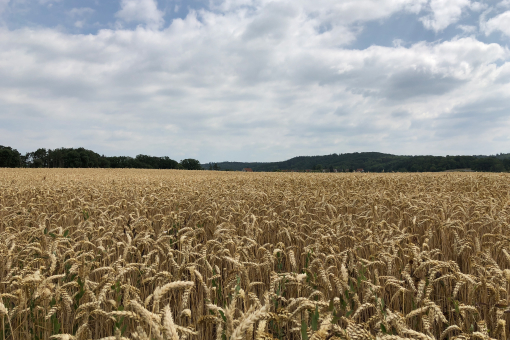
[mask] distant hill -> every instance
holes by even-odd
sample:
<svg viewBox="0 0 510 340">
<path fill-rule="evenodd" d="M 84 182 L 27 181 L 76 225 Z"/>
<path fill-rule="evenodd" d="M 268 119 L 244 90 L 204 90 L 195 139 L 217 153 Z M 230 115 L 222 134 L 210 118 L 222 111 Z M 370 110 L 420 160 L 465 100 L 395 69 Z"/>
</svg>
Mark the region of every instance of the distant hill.
<svg viewBox="0 0 510 340">
<path fill-rule="evenodd" d="M 470 168 L 477 171 L 510 171 L 510 154 L 501 154 L 494 156 L 403 156 L 374 152 L 335 154 L 319 156 L 303 156 L 295 157 L 285 161 L 261 163 L 262 162 L 223 162 L 202 164 L 203 168 L 207 169 L 215 164 L 219 165 L 220 170 L 231 170 L 238 171 L 244 168 L 250 168 L 254 171 L 303 170 L 309 169 L 311 170 L 334 169 L 341 171 L 350 171 L 362 168 L 364 171 L 377 172 L 389 172 L 393 171 L 406 172 L 432 172 Z"/>
</svg>

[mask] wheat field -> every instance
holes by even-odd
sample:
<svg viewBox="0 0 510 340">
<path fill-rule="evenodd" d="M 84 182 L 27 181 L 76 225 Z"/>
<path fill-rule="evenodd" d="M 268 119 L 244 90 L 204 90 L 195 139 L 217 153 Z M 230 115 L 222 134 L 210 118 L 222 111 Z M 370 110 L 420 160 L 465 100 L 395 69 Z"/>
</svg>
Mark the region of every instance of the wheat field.
<svg viewBox="0 0 510 340">
<path fill-rule="evenodd" d="M 505 174 L 355 174 L 245 173 L 198 171 L 78 169 L 0 169 L 0 339 L 174 339 L 507 339 L 510 297 L 510 177 Z"/>
</svg>

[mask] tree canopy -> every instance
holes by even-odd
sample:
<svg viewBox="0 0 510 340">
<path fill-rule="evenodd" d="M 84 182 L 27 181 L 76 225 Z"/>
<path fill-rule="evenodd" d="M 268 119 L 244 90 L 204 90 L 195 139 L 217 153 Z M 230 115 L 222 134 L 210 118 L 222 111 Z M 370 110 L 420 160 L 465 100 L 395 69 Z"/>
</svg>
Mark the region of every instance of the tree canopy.
<svg viewBox="0 0 510 340">
<path fill-rule="evenodd" d="M 0 167 L 57 168 L 135 168 L 158 169 L 180 169 L 184 167 L 175 160 L 171 159 L 167 156 L 160 157 L 144 155 L 137 155 L 135 158 L 127 156 L 117 156 L 109 157 L 95 153 L 94 151 L 83 148 L 60 148 L 52 150 L 50 149 L 40 148 L 33 152 L 28 152 L 23 156 L 16 150 L 9 147 L 0 146 Z M 199 162 L 195 160 L 199 165 Z"/>
<path fill-rule="evenodd" d="M 12 147 L 7 147 L 3 146 L 0 145 L 0 167 L 19 167 L 22 165 L 22 161 L 21 154 L 15 149 L 10 148 Z"/>
<path fill-rule="evenodd" d="M 181 160 L 180 165 L 181 165 L 183 169 L 190 170 L 201 170 L 203 169 L 199 161 L 195 159 L 189 159 L 191 158 L 187 159 Z"/>
</svg>

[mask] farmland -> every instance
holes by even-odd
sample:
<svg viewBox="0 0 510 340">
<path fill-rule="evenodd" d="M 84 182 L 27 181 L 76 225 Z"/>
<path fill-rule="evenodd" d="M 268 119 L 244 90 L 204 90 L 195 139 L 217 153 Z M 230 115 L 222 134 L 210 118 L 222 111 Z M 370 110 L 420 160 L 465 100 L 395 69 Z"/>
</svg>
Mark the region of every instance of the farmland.
<svg viewBox="0 0 510 340">
<path fill-rule="evenodd" d="M 166 170 L 0 169 L 0 339 L 289 339 L 506 339 L 509 334 L 510 276 L 510 178 L 507 174 L 453 173 L 427 174 L 355 174 L 247 173 Z"/>
</svg>

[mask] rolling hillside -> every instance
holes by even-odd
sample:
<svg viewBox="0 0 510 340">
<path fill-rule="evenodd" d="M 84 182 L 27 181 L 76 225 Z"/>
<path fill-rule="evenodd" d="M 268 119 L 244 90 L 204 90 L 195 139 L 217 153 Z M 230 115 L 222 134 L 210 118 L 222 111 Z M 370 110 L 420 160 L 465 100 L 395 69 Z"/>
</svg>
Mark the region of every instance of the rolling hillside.
<svg viewBox="0 0 510 340">
<path fill-rule="evenodd" d="M 238 171 L 244 168 L 250 168 L 254 171 L 305 170 L 337 169 L 339 171 L 347 171 L 361 168 L 366 171 L 375 172 L 389 172 L 393 171 L 406 172 L 431 172 L 470 168 L 474 170 L 483 171 L 506 171 L 510 170 L 510 159 L 503 154 L 492 156 L 403 156 L 373 152 L 335 154 L 319 156 L 303 156 L 295 157 L 285 161 L 277 162 L 220 162 L 216 163 L 220 167 L 220 170 L 229 170 Z M 215 163 L 210 163 L 206 164 L 202 164 L 202 168 L 208 169 L 215 164 Z"/>
</svg>

